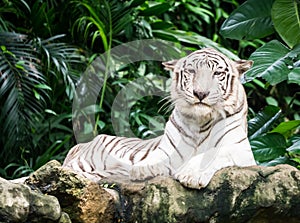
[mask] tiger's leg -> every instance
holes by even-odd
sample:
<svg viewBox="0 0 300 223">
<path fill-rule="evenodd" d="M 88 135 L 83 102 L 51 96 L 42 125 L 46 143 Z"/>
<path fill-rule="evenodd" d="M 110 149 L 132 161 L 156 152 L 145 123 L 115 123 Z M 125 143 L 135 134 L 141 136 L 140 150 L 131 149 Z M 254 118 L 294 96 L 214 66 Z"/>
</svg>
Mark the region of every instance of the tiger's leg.
<svg viewBox="0 0 300 223">
<path fill-rule="evenodd" d="M 130 179 L 134 181 L 141 181 L 150 179 L 157 176 L 170 176 L 173 170 L 170 164 L 170 157 L 166 156 L 166 154 L 161 153 L 161 154 L 156 151 L 147 159 L 141 162 L 136 163 L 135 165 L 131 166 L 129 173 Z"/>
<path fill-rule="evenodd" d="M 199 189 L 207 186 L 214 174 L 219 170 L 226 167 L 231 166 L 249 166 L 256 165 L 251 149 L 247 140 L 241 143 L 232 145 L 228 145 L 218 148 L 212 148 L 203 153 L 201 153 L 195 156 L 179 169 L 174 175 L 175 178 L 180 181 L 183 185 L 191 188 L 195 188 Z"/>
</svg>

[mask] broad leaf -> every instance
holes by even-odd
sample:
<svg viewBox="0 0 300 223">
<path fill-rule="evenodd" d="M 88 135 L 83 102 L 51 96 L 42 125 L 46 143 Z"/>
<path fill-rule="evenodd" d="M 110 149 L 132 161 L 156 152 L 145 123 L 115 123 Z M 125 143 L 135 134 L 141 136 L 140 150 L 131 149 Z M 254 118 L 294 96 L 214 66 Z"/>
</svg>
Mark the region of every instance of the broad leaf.
<svg viewBox="0 0 300 223">
<path fill-rule="evenodd" d="M 297 67 L 293 69 L 288 75 L 288 83 L 295 83 L 299 85 L 300 85 L 300 67 Z"/>
<path fill-rule="evenodd" d="M 255 117 L 248 121 L 248 136 L 250 140 L 263 134 L 269 131 L 274 123 L 279 117 L 281 114 L 281 112 L 279 108 L 274 106 L 266 106 L 263 111 L 259 112 Z"/>
<path fill-rule="evenodd" d="M 269 161 L 284 155 L 286 151 L 286 143 L 285 139 L 281 134 L 275 133 L 270 133 L 272 134 L 267 134 L 260 137 L 254 139 L 250 141 L 250 144 L 256 161 L 260 162 L 264 162 Z"/>
<path fill-rule="evenodd" d="M 161 14 L 167 11 L 171 7 L 169 3 L 160 3 L 162 4 L 157 4 L 144 10 L 139 13 L 139 15 L 146 16 L 160 15 Z"/>
<path fill-rule="evenodd" d="M 134 0 L 130 3 L 130 7 L 134 8 L 135 7 L 139 6 L 145 2 L 147 0 Z"/>
<path fill-rule="evenodd" d="M 176 40 L 179 42 L 200 46 L 211 47 L 218 49 L 221 52 L 227 56 L 232 59 L 237 60 L 239 59 L 235 54 L 211 40 L 203 36 L 201 36 L 196 33 L 192 32 L 188 32 L 180 30 L 152 30 L 153 34 L 157 37 L 167 40 L 175 42 Z"/>
<path fill-rule="evenodd" d="M 298 127 L 300 126 L 300 120 L 293 120 L 291 121 L 283 122 L 279 124 L 276 128 L 275 128 L 270 132 L 274 132 L 279 133 L 287 137 Z"/>
<path fill-rule="evenodd" d="M 288 148 L 287 147 L 287 151 L 291 152 L 292 154 L 296 154 L 300 155 L 300 138 L 299 140 L 295 142 Z"/>
<path fill-rule="evenodd" d="M 251 55 L 249 59 L 254 61 L 254 64 L 252 68 L 246 72 L 245 77 L 246 75 L 246 81 L 250 81 L 255 78 L 260 77 L 264 78 L 267 81 L 272 85 L 275 85 L 287 79 L 290 72 L 294 71 L 295 67 L 294 66 L 294 61 L 300 59 L 300 44 L 292 50 L 289 49 L 277 40 L 272 41 L 267 43 L 258 49 Z"/>
<path fill-rule="evenodd" d="M 284 41 L 292 48 L 297 44 L 300 43 L 300 20 L 299 16 L 300 10 L 300 1 L 294 0 L 275 0 L 271 12 L 272 19 L 276 30 Z"/>
<path fill-rule="evenodd" d="M 248 40 L 252 39 L 261 38 L 273 34 L 274 30 L 271 18 L 271 8 L 274 0 L 248 0 L 233 12 L 225 21 L 222 25 L 220 32 L 222 36 L 228 38 L 241 40 L 242 39 L 248 39 Z"/>
<path fill-rule="evenodd" d="M 262 166 L 275 166 L 281 164 L 285 164 L 294 165 L 294 164 L 288 157 L 284 156 L 279 156 L 281 157 L 278 157 L 272 160 L 265 162 L 259 164 Z"/>
</svg>

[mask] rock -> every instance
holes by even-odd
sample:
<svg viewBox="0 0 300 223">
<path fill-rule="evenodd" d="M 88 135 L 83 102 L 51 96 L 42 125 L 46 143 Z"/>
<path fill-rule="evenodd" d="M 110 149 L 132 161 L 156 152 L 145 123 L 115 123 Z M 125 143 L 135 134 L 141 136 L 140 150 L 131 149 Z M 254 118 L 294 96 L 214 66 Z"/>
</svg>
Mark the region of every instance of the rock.
<svg viewBox="0 0 300 223">
<path fill-rule="evenodd" d="M 61 216 L 58 222 L 59 223 L 72 223 L 72 222 L 68 214 L 64 212 L 62 212 Z"/>
<path fill-rule="evenodd" d="M 59 162 L 55 161 L 51 161 L 33 173 L 25 182 L 29 187 L 36 188 L 43 193 L 46 193 L 57 197 L 64 212 L 68 213 L 72 222 L 89 223 L 98 223 L 113 222 L 115 211 L 115 204 L 112 196 L 98 184 L 87 179 L 69 170 L 62 168 Z"/>
<path fill-rule="evenodd" d="M 229 167 L 218 171 L 207 188 L 199 190 L 184 188 L 177 182 L 169 178 L 160 178 L 144 183 L 134 184 L 127 182 L 121 183 L 122 194 L 127 204 L 123 211 L 127 222 L 215 222 L 262 222 L 260 223 L 300 222 L 300 171 L 295 168 L 288 165 L 280 165 L 275 167 L 251 167 L 247 168 Z"/>
<path fill-rule="evenodd" d="M 288 165 L 280 165 L 273 167 L 263 167 L 259 166 L 242 168 L 238 167 L 228 167 L 217 172 L 207 187 L 200 190 L 185 188 L 178 182 L 168 177 L 160 177 L 144 182 L 133 182 L 119 179 L 111 182 L 116 184 L 104 183 L 109 188 L 114 188 L 114 194 L 111 189 L 105 189 L 99 185 L 67 169 L 63 169 L 57 161 L 51 161 L 32 174 L 25 182 L 28 186 L 14 184 L 18 189 L 26 192 L 15 193 L 17 200 L 15 205 L 21 203 L 23 212 L 14 215 L 16 222 L 23 222 L 26 218 L 37 219 L 48 214 L 46 207 L 44 211 L 33 199 L 29 199 L 36 192 L 41 197 L 41 192 L 47 196 L 56 196 L 63 211 L 52 216 L 54 219 L 40 222 L 79 223 L 150 222 L 176 222 L 180 223 L 197 222 L 206 222 L 211 223 L 226 222 L 238 223 L 242 222 L 253 223 L 296 223 L 300 222 L 300 171 Z M 6 222 L 10 212 L 9 206 L 1 204 L 0 213 L 0 222 Z M 2 194 L 3 186 L 7 181 L 0 184 Z M 33 194 L 29 187 L 35 190 Z M 28 190 L 30 195 L 24 195 Z M 55 203 L 52 199 L 51 203 Z"/>
<path fill-rule="evenodd" d="M 30 189 L 24 185 L 20 185 L 14 184 L 4 179 L 0 178 L 0 222 L 25 222 L 29 214 L 30 206 Z"/>
<path fill-rule="evenodd" d="M 40 222 L 43 220 L 51 220 L 55 222 L 56 221 L 60 219 L 61 215 L 61 208 L 59 203 L 56 197 L 42 194 L 38 192 L 32 191 L 31 190 L 30 208 L 29 219 L 33 222 Z"/>
<path fill-rule="evenodd" d="M 0 222 L 27 222 L 30 218 L 30 222 L 43 222 L 50 221 L 54 222 L 58 220 L 61 215 L 61 211 L 60 206 L 57 199 L 53 196 L 45 195 L 35 191 L 32 191 L 28 186 L 20 184 L 16 184 L 0 178 Z"/>
</svg>

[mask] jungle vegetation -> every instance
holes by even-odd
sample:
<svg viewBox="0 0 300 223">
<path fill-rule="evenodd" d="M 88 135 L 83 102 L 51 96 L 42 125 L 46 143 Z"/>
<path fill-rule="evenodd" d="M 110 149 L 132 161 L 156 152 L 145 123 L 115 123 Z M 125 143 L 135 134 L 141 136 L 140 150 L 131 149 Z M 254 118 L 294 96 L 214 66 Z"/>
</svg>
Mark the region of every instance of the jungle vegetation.
<svg viewBox="0 0 300 223">
<path fill-rule="evenodd" d="M 136 40 L 151 39 L 165 40 L 172 44 L 173 55 L 184 56 L 187 52 L 209 46 L 221 50 L 234 59 L 240 58 L 254 60 L 254 66 L 245 74 L 244 83 L 247 93 L 249 105 L 249 137 L 256 161 L 261 165 L 274 165 L 284 163 L 300 168 L 300 96 L 300 27 L 299 12 L 300 2 L 295 0 L 223 0 L 156 0 L 152 1 L 134 0 L 0 0 L 0 7 L 0 149 L 0 176 L 7 178 L 14 178 L 26 175 L 52 159 L 56 159 L 62 162 L 68 151 L 76 143 L 72 122 L 72 104 L 76 93 L 75 89 L 85 71 L 97 57 L 121 44 Z M 169 73 L 163 70 L 162 64 L 154 61 L 139 61 L 119 68 L 105 82 L 99 94 L 98 102 L 92 108 L 96 111 L 94 124 L 82 122 L 81 126 L 85 133 L 94 135 L 99 133 L 114 134 L 110 112 L 116 95 L 128 84 L 138 78 L 156 75 L 168 77 Z M 156 127 L 165 121 L 170 113 L 169 109 L 159 109 L 165 106 L 162 98 L 155 96 L 146 96 L 136 101 L 130 110 L 129 119 L 130 127 L 136 136 L 144 138 L 162 133 Z M 149 81 L 144 84 L 151 88 L 156 83 Z M 164 48 L 157 51 L 163 52 Z"/>
</svg>

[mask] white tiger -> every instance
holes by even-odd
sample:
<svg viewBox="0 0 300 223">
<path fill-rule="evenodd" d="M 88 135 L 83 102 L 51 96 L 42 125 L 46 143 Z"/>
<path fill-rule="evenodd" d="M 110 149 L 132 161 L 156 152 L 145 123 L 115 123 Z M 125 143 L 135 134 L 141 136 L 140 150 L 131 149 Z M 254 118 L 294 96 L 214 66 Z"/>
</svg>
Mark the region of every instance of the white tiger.
<svg viewBox="0 0 300 223">
<path fill-rule="evenodd" d="M 247 166 L 256 165 L 247 137 L 247 106 L 246 95 L 242 85 L 239 80 L 241 74 L 251 67 L 252 61 L 241 60 L 233 61 L 214 49 L 210 48 L 205 48 L 194 52 L 183 58 L 163 63 L 165 68 L 172 71 L 171 98 L 175 106 L 173 111 L 169 118 L 163 135 L 149 140 L 142 140 L 138 138 L 129 138 L 104 135 L 99 135 L 90 142 L 76 145 L 69 152 L 62 167 L 70 168 L 95 181 L 105 178 L 125 177 L 134 180 L 143 180 L 162 175 L 171 176 L 179 181 L 184 185 L 191 188 L 201 188 L 207 185 L 216 171 L 229 166 Z"/>
</svg>

